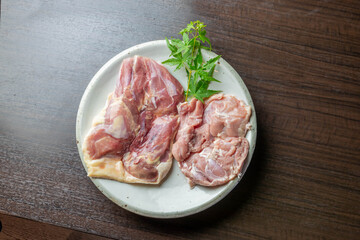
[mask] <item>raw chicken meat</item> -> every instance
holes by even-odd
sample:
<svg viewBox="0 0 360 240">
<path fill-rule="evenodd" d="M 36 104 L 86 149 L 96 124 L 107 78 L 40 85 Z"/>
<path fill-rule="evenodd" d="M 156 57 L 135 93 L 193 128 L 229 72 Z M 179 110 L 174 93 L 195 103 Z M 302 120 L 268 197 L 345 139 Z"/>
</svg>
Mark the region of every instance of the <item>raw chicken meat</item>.
<svg viewBox="0 0 360 240">
<path fill-rule="evenodd" d="M 171 145 L 179 124 L 177 105 L 183 101 L 183 89 L 179 82 L 164 67 L 153 60 L 145 57 L 137 56 L 123 60 L 120 70 L 120 77 L 116 84 L 114 92 L 109 95 L 105 107 L 93 121 L 93 125 L 85 139 L 83 146 L 84 159 L 88 169 L 88 176 L 113 179 L 123 182 L 157 184 L 166 176 L 172 164 Z"/>
<path fill-rule="evenodd" d="M 251 107 L 244 104 L 244 102 L 232 96 L 221 94 L 217 94 L 209 98 L 205 103 L 205 105 L 196 99 L 180 104 L 178 108 L 180 119 L 180 126 L 172 150 L 173 155 L 178 162 L 181 170 L 188 179 L 191 186 L 197 185 L 212 186 L 216 186 L 224 184 L 235 178 L 240 172 L 249 150 L 249 144 L 245 137 L 247 130 L 250 128 L 249 119 L 251 115 Z"/>
</svg>

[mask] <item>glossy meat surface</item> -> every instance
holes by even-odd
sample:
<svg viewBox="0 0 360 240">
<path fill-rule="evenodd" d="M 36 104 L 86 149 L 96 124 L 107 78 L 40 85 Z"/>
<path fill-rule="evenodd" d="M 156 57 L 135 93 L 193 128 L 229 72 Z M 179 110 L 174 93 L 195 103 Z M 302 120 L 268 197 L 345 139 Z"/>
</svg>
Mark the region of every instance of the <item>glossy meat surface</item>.
<svg viewBox="0 0 360 240">
<path fill-rule="evenodd" d="M 88 168 L 88 175 L 94 177 L 100 177 L 113 179 L 124 182 L 148 183 L 153 184 L 159 183 L 169 171 L 172 163 L 171 144 L 179 124 L 176 106 L 183 100 L 183 89 L 179 82 L 164 67 L 153 60 L 145 57 L 136 56 L 124 60 L 121 66 L 119 79 L 116 83 L 114 92 L 109 95 L 105 108 L 101 112 L 94 120 L 93 125 L 85 139 L 83 146 L 84 157 Z"/>
<path fill-rule="evenodd" d="M 174 157 L 178 162 L 181 170 L 185 176 L 189 179 L 190 185 L 218 186 L 226 183 L 235 178 L 240 172 L 249 150 L 249 144 L 245 137 L 247 131 L 250 127 L 249 123 L 249 119 L 251 115 L 251 108 L 233 96 L 218 94 L 208 99 L 204 104 L 196 99 L 183 103 L 178 106 L 180 119 L 180 126 L 172 150 Z"/>
</svg>

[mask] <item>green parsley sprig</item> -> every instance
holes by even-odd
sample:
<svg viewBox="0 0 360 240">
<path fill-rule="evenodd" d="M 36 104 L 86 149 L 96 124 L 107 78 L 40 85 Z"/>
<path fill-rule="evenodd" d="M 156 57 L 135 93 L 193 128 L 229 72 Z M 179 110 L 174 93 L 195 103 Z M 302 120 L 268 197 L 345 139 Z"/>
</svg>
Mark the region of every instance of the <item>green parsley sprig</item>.
<svg viewBox="0 0 360 240">
<path fill-rule="evenodd" d="M 176 67 L 175 71 L 185 67 L 188 79 L 187 84 L 187 89 L 185 92 L 185 101 L 187 101 L 188 97 L 192 96 L 204 102 L 204 99 L 221 91 L 212 90 L 208 89 L 210 82 L 214 81 L 221 82 L 213 77 L 213 75 L 217 62 L 221 56 L 219 56 L 212 58 L 205 63 L 200 49 L 206 49 L 211 51 L 211 45 L 210 41 L 206 36 L 205 24 L 199 21 L 189 22 L 186 28 L 183 29 L 178 33 L 182 35 L 182 40 L 173 38 L 169 40 L 166 38 L 167 45 L 171 52 L 170 56 L 171 58 L 161 63 L 166 64 Z M 203 45 L 207 43 L 208 47 Z"/>
</svg>

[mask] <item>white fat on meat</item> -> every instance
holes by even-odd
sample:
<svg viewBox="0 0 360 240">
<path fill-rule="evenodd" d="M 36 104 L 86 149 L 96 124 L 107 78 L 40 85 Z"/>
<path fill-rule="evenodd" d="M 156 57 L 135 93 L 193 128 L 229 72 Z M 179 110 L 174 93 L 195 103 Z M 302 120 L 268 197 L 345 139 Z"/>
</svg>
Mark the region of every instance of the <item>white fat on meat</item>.
<svg viewBox="0 0 360 240">
<path fill-rule="evenodd" d="M 173 145 L 172 151 L 175 158 L 178 162 L 181 170 L 188 179 L 191 185 L 216 186 L 225 184 L 239 175 L 249 150 L 249 144 L 245 137 L 247 132 L 250 128 L 249 120 L 251 115 L 251 107 L 247 105 L 242 101 L 233 96 L 221 94 L 216 94 L 208 99 L 203 105 L 198 99 L 193 99 L 189 102 L 179 104 L 178 108 L 180 119 L 180 126 Z"/>
<path fill-rule="evenodd" d="M 183 89 L 181 85 L 164 67 L 153 60 L 145 57 L 136 56 L 124 60 L 120 68 L 120 74 L 114 91 L 109 96 L 103 110 L 94 119 L 92 127 L 84 140 L 83 148 L 84 160 L 88 169 L 88 176 L 112 179 L 123 182 L 134 183 L 157 184 L 166 176 L 172 164 L 171 148 L 173 139 L 179 125 L 179 119 L 176 106 L 183 101 Z"/>
</svg>

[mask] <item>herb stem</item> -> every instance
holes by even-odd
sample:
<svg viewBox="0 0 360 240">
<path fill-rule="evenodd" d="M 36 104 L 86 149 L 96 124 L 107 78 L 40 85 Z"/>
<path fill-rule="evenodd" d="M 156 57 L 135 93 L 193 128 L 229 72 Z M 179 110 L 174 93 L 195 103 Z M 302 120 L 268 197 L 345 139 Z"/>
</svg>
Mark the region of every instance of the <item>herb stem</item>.
<svg viewBox="0 0 360 240">
<path fill-rule="evenodd" d="M 188 95 L 190 84 L 190 83 L 192 72 L 186 65 L 185 63 L 184 65 L 185 67 L 188 71 L 188 80 L 187 89 L 185 97 L 185 101 L 187 101 Z M 193 64 L 194 60 L 194 55 L 196 43 L 196 40 L 198 36 L 197 31 L 194 37 L 194 42 L 193 46 L 192 55 L 191 65 Z"/>
<path fill-rule="evenodd" d="M 187 70 L 188 74 L 188 80 L 187 89 L 185 97 L 185 101 L 187 101 L 189 90 L 190 83 L 190 79 L 192 72 L 186 65 L 185 63 L 184 65 Z"/>
<path fill-rule="evenodd" d="M 195 36 L 193 48 L 192 53 L 192 57 L 195 51 L 195 47 L 196 43 L 197 33 Z M 193 60 L 192 61 L 193 63 Z"/>
<path fill-rule="evenodd" d="M 188 80 L 187 91 L 186 92 L 185 101 L 187 101 L 190 84 L 190 80 L 191 76 L 192 73 L 190 69 Z"/>
</svg>

